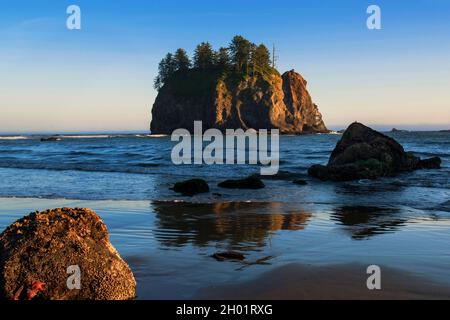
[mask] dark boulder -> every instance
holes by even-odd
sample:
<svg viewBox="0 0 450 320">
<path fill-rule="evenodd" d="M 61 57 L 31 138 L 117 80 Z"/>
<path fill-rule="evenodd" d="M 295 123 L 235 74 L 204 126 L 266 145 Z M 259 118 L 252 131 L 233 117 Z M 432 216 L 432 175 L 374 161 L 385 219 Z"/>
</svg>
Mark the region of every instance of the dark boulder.
<svg viewBox="0 0 450 320">
<path fill-rule="evenodd" d="M 47 300 L 117 300 L 134 299 L 136 284 L 132 271 L 109 241 L 107 228 L 98 215 L 90 209 L 72 208 L 63 208 L 39 212 L 35 212 L 17 221 L 7 228 L 0 236 L 0 296 L 4 299 L 33 299 L 34 297 Z M 80 288 L 69 287 L 68 283 L 72 272 L 76 272 L 76 267 L 79 271 L 80 276 L 79 280 Z"/>
<path fill-rule="evenodd" d="M 392 138 L 378 132 L 362 124 L 355 122 L 348 127 L 334 149 L 326 166 L 320 165 L 314 165 L 308 169 L 308 174 L 321 180 L 344 181 L 363 179 L 374 179 L 385 176 L 391 176 L 403 172 L 426 168 L 439 168 L 441 159 L 437 158 L 422 160 L 410 153 L 404 151 L 403 147 L 396 141 Z"/>
<path fill-rule="evenodd" d="M 182 194 L 186 196 L 192 196 L 201 193 L 206 193 L 210 191 L 209 187 L 206 181 L 202 179 L 192 179 L 187 181 L 177 182 L 171 189 L 176 192 Z"/>
<path fill-rule="evenodd" d="M 217 185 L 222 188 L 233 189 L 261 189 L 265 187 L 264 183 L 262 181 L 258 176 L 254 175 L 248 177 L 244 179 L 236 180 L 227 180 L 222 182 Z"/>
</svg>

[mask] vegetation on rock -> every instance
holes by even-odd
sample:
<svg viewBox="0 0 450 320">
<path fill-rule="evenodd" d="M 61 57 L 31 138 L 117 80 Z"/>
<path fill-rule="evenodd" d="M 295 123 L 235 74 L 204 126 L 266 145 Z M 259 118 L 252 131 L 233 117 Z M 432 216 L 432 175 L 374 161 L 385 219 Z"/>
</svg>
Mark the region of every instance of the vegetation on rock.
<svg viewBox="0 0 450 320">
<path fill-rule="evenodd" d="M 174 54 L 169 53 L 163 58 L 159 64 L 159 70 L 154 82 L 154 87 L 159 91 L 166 83 L 175 82 L 181 78 L 185 78 L 186 74 L 192 72 L 204 75 L 211 73 L 217 77 L 207 77 L 205 81 L 214 81 L 221 77 L 224 79 L 229 78 L 244 78 L 242 77 L 258 74 L 268 76 L 276 71 L 271 63 L 271 56 L 269 51 L 264 44 L 257 45 L 240 36 L 235 36 L 227 48 L 222 47 L 215 51 L 209 42 L 202 42 L 196 47 L 192 61 L 187 55 L 185 50 L 181 48 L 177 49 Z"/>
</svg>

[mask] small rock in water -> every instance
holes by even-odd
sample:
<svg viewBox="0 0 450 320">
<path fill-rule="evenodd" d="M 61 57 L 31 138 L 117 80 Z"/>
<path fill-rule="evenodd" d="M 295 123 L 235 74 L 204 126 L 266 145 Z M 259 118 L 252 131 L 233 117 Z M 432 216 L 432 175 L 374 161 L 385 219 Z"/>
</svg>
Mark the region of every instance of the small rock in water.
<svg viewBox="0 0 450 320">
<path fill-rule="evenodd" d="M 180 193 L 187 196 L 192 196 L 196 194 L 202 193 L 206 193 L 210 191 L 209 187 L 206 181 L 202 179 L 193 179 L 189 180 L 180 182 L 177 182 L 171 190 L 176 191 L 174 192 Z"/>
<path fill-rule="evenodd" d="M 218 252 L 212 255 L 212 257 L 219 261 L 230 260 L 240 260 L 240 261 L 245 259 L 245 255 L 241 253 L 233 251 L 228 251 L 224 252 Z"/>
<path fill-rule="evenodd" d="M 306 185 L 308 184 L 306 180 L 300 179 L 296 179 L 298 180 L 294 180 L 293 183 L 299 185 Z"/>
<path fill-rule="evenodd" d="M 222 188 L 233 189 L 261 189 L 265 187 L 265 186 L 261 179 L 254 175 L 248 177 L 244 179 L 236 180 L 227 180 L 222 182 L 217 185 Z"/>
</svg>

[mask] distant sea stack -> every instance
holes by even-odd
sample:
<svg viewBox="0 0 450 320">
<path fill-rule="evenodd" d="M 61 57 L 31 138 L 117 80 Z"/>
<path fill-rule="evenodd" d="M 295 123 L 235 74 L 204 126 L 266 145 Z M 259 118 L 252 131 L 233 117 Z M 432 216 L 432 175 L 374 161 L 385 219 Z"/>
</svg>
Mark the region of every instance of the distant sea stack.
<svg viewBox="0 0 450 320">
<path fill-rule="evenodd" d="M 409 130 L 405 130 L 394 128 L 392 128 L 391 132 L 394 133 L 407 133 L 408 131 Z"/>
<path fill-rule="evenodd" d="M 179 50 L 173 55 L 169 54 L 160 64 L 160 75 L 155 82 L 159 91 L 152 110 L 151 133 L 156 134 L 171 134 L 175 129 L 183 128 L 193 131 L 194 120 L 203 120 L 203 129 L 216 128 L 223 131 L 227 129 L 279 129 L 283 134 L 324 133 L 328 132 L 318 108 L 314 103 L 306 87 L 307 81 L 298 73 L 293 70 L 286 72 L 282 75 L 270 64 L 270 54 L 264 45 L 257 46 L 238 36 L 233 39 L 230 48 L 222 48 L 214 54 L 209 44 L 203 43 L 197 47 L 192 67 L 189 59 L 189 67 L 178 67 L 167 76 L 167 65 L 171 66 L 169 59 L 175 59 L 174 65 L 180 65 Z M 212 59 L 205 65 L 199 57 L 203 51 L 211 51 Z M 241 47 L 248 44 L 250 52 L 245 59 L 241 53 L 249 51 Z"/>
</svg>

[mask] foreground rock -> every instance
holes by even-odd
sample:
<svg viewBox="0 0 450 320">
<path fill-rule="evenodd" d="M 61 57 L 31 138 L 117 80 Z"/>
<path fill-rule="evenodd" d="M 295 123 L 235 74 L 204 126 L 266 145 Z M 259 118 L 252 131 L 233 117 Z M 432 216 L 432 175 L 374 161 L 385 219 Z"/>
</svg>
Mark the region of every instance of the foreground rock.
<svg viewBox="0 0 450 320">
<path fill-rule="evenodd" d="M 403 172 L 411 171 L 419 169 L 435 169 L 440 168 L 441 159 L 437 157 L 423 160 L 409 153 L 405 152 L 402 146 L 398 142 L 393 139 L 359 123 L 355 122 L 349 126 L 336 146 L 332 153 L 327 166 L 315 165 L 309 168 L 308 173 L 312 176 L 322 180 L 345 181 L 363 179 L 373 179 L 385 176 L 391 176 Z"/>
<path fill-rule="evenodd" d="M 185 181 L 176 183 L 171 189 L 176 192 L 188 196 L 192 196 L 196 194 L 209 192 L 209 187 L 206 181 L 201 179 L 192 179 Z"/>
<path fill-rule="evenodd" d="M 238 180 L 227 180 L 218 184 L 218 186 L 222 188 L 233 189 L 261 189 L 265 187 L 265 186 L 261 179 L 256 176 L 250 176 L 246 178 Z"/>
<path fill-rule="evenodd" d="M 6 229 L 0 236 L 0 296 L 5 299 L 16 299 L 30 298 L 30 291 L 37 298 L 59 300 L 81 300 L 85 299 L 100 300 L 122 300 L 135 298 L 136 283 L 132 272 L 126 262 L 122 260 L 115 248 L 110 243 L 106 226 L 95 212 L 88 209 L 72 208 L 63 208 L 39 212 L 35 212 L 17 221 Z M 67 272 L 74 269 L 69 266 L 78 266 L 81 273 L 80 281 L 81 289 L 69 289 L 67 283 L 72 274 Z M 70 283 L 77 285 L 75 281 Z"/>
<path fill-rule="evenodd" d="M 314 103 L 306 87 L 308 82 L 298 73 L 293 70 L 286 72 L 281 76 L 277 72 L 265 77 L 258 74 L 244 77 L 236 81 L 235 77 L 225 78 L 221 72 L 215 74 L 212 70 L 203 71 L 198 69 L 175 75 L 172 81 L 168 81 L 160 90 L 153 106 L 151 128 L 152 134 L 171 134 L 175 129 L 184 128 L 193 132 L 194 121 L 201 120 L 204 129 L 217 128 L 221 130 L 230 129 L 279 129 L 281 133 L 299 134 L 306 133 L 329 132 L 324 123 L 318 108 Z"/>
</svg>

